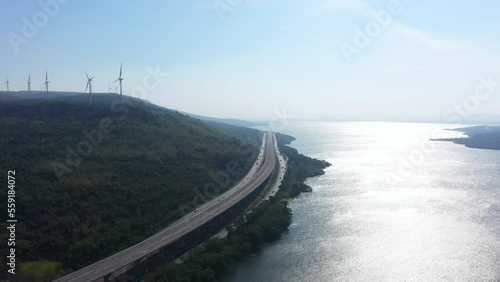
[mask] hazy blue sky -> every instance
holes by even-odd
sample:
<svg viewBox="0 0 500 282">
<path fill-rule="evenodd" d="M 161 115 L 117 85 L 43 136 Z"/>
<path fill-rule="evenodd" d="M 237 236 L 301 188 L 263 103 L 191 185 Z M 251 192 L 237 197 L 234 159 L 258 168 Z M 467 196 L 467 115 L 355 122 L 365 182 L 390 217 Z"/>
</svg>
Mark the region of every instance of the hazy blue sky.
<svg viewBox="0 0 500 282">
<path fill-rule="evenodd" d="M 171 73 L 157 88 L 148 91 L 144 98 L 166 107 L 210 116 L 270 120 L 285 114 L 294 118 L 371 119 L 430 119 L 448 121 L 457 116 L 500 113 L 500 84 L 479 96 L 474 96 L 480 77 L 492 77 L 494 81 L 500 81 L 500 2 L 492 0 L 470 1 L 401 0 L 398 9 L 387 9 L 395 1 L 330 0 L 265 0 L 89 1 L 61 1 L 55 13 L 44 12 L 43 4 L 57 1 L 0 0 L 0 77 L 2 81 L 8 76 L 13 90 L 26 89 L 27 73 L 32 72 L 33 89 L 40 89 L 48 68 L 51 90 L 84 91 L 86 83 L 84 70 L 95 76 L 94 91 L 107 92 L 109 83 L 117 78 L 120 62 L 124 63 L 124 90 L 127 95 L 147 77 L 147 66 Z M 372 32 L 368 35 L 369 45 L 354 41 L 359 29 Z M 377 22 L 373 12 L 383 11 L 392 18 Z M 34 25 L 39 31 L 27 33 L 25 20 Z M 453 106 L 468 105 L 459 115 Z M 348 61 L 344 50 L 356 50 Z"/>
</svg>

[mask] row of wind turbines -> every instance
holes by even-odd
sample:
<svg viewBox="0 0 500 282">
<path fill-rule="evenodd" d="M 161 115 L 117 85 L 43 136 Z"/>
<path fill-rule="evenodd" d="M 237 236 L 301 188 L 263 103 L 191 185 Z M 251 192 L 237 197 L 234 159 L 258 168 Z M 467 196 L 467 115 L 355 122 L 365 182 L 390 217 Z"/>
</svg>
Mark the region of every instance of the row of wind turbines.
<svg viewBox="0 0 500 282">
<path fill-rule="evenodd" d="M 28 81 L 27 80 L 29 96 L 31 99 L 31 74 L 29 74 Z M 49 85 L 48 77 L 48 73 L 46 70 L 46 79 L 43 85 L 45 85 L 47 93 L 48 95 L 48 83 Z M 8 76 L 7 79 L 5 83 L 7 88 L 7 92 L 10 92 L 9 85 L 10 82 L 9 81 Z"/>
<path fill-rule="evenodd" d="M 92 81 L 95 77 L 96 76 L 90 77 L 89 76 L 85 70 L 85 72 L 87 79 L 87 83 L 84 94 L 85 93 L 89 92 L 89 98 L 91 104 L 92 102 Z M 123 79 L 122 74 L 122 68 L 123 64 L 121 62 L 120 68 L 119 77 L 112 83 L 119 82 L 120 94 L 120 99 L 122 96 L 122 83 Z M 49 96 L 49 88 L 48 71 L 46 71 L 45 81 L 42 87 L 45 86 L 46 96 L 47 100 Z M 31 74 L 30 72 L 27 83 L 28 85 L 28 97 L 31 98 Z M 8 76 L 5 83 L 6 84 L 7 92 L 10 92 L 9 85 L 9 81 Z M 109 84 L 109 88 L 108 90 L 111 94 L 111 87 Z M 115 88 L 115 93 L 117 90 L 115 86 Z"/>
</svg>

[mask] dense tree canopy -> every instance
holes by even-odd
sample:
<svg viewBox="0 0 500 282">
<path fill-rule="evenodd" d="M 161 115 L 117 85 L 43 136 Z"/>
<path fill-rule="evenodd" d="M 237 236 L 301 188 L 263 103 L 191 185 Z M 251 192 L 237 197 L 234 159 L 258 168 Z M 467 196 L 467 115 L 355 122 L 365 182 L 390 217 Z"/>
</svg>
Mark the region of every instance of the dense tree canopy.
<svg viewBox="0 0 500 282">
<path fill-rule="evenodd" d="M 16 212 L 18 223 L 17 252 L 24 262 L 58 262 L 64 271 L 75 270 L 105 257 L 140 241 L 156 232 L 217 193 L 224 192 L 248 170 L 255 160 L 260 140 L 260 132 L 253 130 L 233 134 L 227 129 L 223 132 L 213 126 L 170 110 L 159 108 L 137 100 L 126 99 L 122 102 L 114 96 L 94 96 L 94 104 L 88 104 L 88 100 L 77 97 L 45 101 L 39 100 L 1 101 L 0 106 L 0 170 L 4 176 L 7 170 L 16 170 L 17 179 Z M 212 277 L 214 273 L 201 271 L 199 276 Z M 48 273 L 53 274 L 54 265 L 49 263 Z M 5 213 L 3 213 L 1 228 L 5 229 Z M 5 244 L 0 247 L 0 253 L 7 253 Z M 1 199 L 6 199 L 6 190 L 2 189 Z M 5 255 L 1 263 L 5 267 Z"/>
<path fill-rule="evenodd" d="M 291 222 L 292 212 L 287 206 L 290 198 L 294 197 L 305 191 L 311 190 L 304 182 L 307 178 L 323 174 L 324 168 L 329 167 L 329 163 L 307 157 L 298 153 L 296 149 L 287 146 L 294 138 L 288 135 L 278 134 L 278 147 L 288 158 L 288 168 L 279 190 L 269 201 L 265 201 L 239 217 L 231 226 L 227 237 L 222 239 L 213 239 L 206 242 L 202 247 L 198 247 L 189 253 L 182 264 L 169 263 L 156 269 L 146 277 L 146 281 L 195 282 L 215 281 L 230 271 L 232 265 L 237 261 L 248 255 L 257 253 L 261 247 L 263 243 L 275 241 L 281 237 L 283 233 L 287 231 Z"/>
</svg>

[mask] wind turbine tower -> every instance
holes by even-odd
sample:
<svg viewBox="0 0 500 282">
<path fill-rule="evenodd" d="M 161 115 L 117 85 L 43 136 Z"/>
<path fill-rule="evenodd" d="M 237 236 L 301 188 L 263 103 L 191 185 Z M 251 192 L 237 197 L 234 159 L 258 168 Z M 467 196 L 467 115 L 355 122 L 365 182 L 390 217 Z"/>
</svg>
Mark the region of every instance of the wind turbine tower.
<svg viewBox="0 0 500 282">
<path fill-rule="evenodd" d="M 7 92 L 9 92 L 9 83 L 8 76 L 5 83 L 7 88 Z"/>
<path fill-rule="evenodd" d="M 112 89 L 109 83 L 108 84 L 108 88 L 109 86 L 108 91 L 111 95 L 112 92 Z"/>
<path fill-rule="evenodd" d="M 95 76 L 91 78 L 90 79 L 88 75 L 85 71 L 86 76 L 88 81 L 87 80 L 87 85 L 85 91 L 86 94 L 88 88 L 89 91 L 90 103 L 92 102 L 92 98 L 91 100 L 92 94 L 92 80 L 93 80 Z"/>
<path fill-rule="evenodd" d="M 27 82 L 28 86 L 29 100 L 31 97 L 31 84 L 30 75 L 29 73 L 28 81 Z"/>
<path fill-rule="evenodd" d="M 46 70 L 46 80 L 44 84 L 46 88 L 46 96 L 47 94 L 46 98 L 48 99 L 49 88 L 48 73 Z"/>
<path fill-rule="evenodd" d="M 123 82 L 122 73 L 122 64 L 121 62 L 120 71 L 119 77 L 116 81 L 115 79 L 115 83 L 117 81 L 119 81 L 120 89 L 120 102 L 122 98 L 122 80 Z"/>
</svg>

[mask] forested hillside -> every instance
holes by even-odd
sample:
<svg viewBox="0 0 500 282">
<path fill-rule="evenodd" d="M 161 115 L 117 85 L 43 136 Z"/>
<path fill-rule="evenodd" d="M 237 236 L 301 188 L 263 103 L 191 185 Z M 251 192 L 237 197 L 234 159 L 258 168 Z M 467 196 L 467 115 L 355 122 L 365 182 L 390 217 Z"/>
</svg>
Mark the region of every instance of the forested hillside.
<svg viewBox="0 0 500 282">
<path fill-rule="evenodd" d="M 286 146 L 296 139 L 292 136 L 276 133 L 277 139 L 280 152 L 284 153 L 287 157 L 288 168 L 278 192 L 267 201 L 263 201 L 249 212 L 243 213 L 231 224 L 231 228 L 227 228 L 228 232 L 227 237 L 220 239 L 216 238 L 209 240 L 186 255 L 182 263 L 169 263 L 156 268 L 145 277 L 145 281 L 192 282 L 197 281 L 208 282 L 219 281 L 226 274 L 232 270 L 235 263 L 252 254 L 257 254 L 264 244 L 277 240 L 287 231 L 292 219 L 292 212 L 288 207 L 291 198 L 297 197 L 302 192 L 311 191 L 311 187 L 307 186 L 304 182 L 307 178 L 324 174 L 324 169 L 331 165 L 328 162 L 310 158 L 301 154 L 296 149 Z"/>
<path fill-rule="evenodd" d="M 89 104 L 87 98 L 78 97 L 50 100 L 24 100 L 0 101 L 0 172 L 5 178 L 7 170 L 16 170 L 17 255 L 24 261 L 58 262 L 59 271 L 80 268 L 136 243 L 158 231 L 169 223 L 185 214 L 218 192 L 223 192 L 244 175 L 256 158 L 260 139 L 259 131 L 251 130 L 237 138 L 232 136 L 230 131 L 222 132 L 214 127 L 188 116 L 128 99 L 120 103 L 116 96 L 105 95 L 94 97 L 93 104 Z M 2 213 L 1 228 L 5 231 L 6 213 Z M 6 254 L 7 244 L 2 244 L 0 252 Z M 2 202 L 7 198 L 6 189 L 2 189 Z M 5 242 L 6 233 L 2 232 L 1 242 Z M 7 263 L 3 255 L 2 268 Z"/>
</svg>

